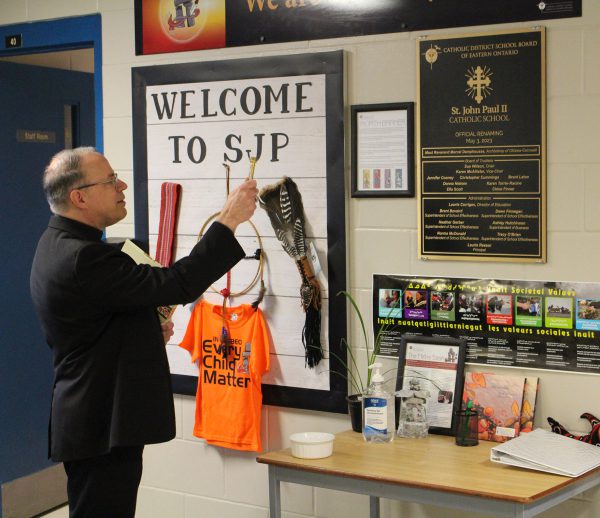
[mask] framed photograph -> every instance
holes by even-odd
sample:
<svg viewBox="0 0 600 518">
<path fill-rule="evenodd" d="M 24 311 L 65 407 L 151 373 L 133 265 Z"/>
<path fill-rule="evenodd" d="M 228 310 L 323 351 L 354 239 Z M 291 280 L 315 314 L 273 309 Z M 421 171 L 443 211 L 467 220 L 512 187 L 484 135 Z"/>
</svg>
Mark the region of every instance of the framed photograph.
<svg viewBox="0 0 600 518">
<path fill-rule="evenodd" d="M 414 102 L 402 103 L 359 105 L 351 105 L 352 153 L 352 197 L 414 197 Z"/>
<path fill-rule="evenodd" d="M 407 389 L 417 391 L 426 391 L 430 393 L 427 402 L 427 419 L 430 433 L 446 435 L 453 435 L 454 431 L 456 412 L 460 409 L 462 397 L 464 380 L 464 367 L 466 351 L 466 340 L 461 338 L 417 336 L 405 334 L 401 339 L 396 385 L 396 390 Z"/>
</svg>

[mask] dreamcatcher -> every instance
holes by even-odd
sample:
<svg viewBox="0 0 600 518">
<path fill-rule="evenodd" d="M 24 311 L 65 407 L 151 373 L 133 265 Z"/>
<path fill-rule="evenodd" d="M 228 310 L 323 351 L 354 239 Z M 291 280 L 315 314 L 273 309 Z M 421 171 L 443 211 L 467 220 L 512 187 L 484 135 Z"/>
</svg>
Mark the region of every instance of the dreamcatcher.
<svg viewBox="0 0 600 518">
<path fill-rule="evenodd" d="M 259 292 L 256 300 L 251 305 L 256 310 L 263 299 L 266 291 L 263 274 L 264 270 L 264 252 L 261 237 L 256 227 L 251 220 L 246 221 L 251 227 L 255 233 L 259 247 L 253 255 L 248 255 L 243 259 L 250 260 L 257 260 L 257 269 L 253 278 L 245 288 L 238 292 L 231 292 L 231 270 L 226 273 L 226 288 L 219 290 L 212 284 L 209 289 L 215 293 L 219 294 L 223 297 L 222 308 L 222 327 L 220 339 L 221 350 L 224 356 L 227 356 L 230 348 L 228 324 L 226 317 L 226 313 L 227 301 L 232 298 L 241 296 L 247 294 L 256 284 L 260 280 Z M 213 214 L 206 220 L 201 229 L 198 236 L 199 241 L 207 227 L 220 213 L 220 211 Z M 226 177 L 226 195 L 229 196 L 230 188 L 230 166 L 224 162 Z M 254 157 L 250 157 L 250 168 L 248 179 L 253 179 L 257 159 Z"/>
</svg>

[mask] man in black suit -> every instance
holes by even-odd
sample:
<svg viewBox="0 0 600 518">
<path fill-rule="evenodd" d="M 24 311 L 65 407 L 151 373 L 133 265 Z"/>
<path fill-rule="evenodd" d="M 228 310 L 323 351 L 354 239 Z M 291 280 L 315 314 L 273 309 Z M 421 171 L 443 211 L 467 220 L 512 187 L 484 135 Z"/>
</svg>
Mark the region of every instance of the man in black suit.
<svg viewBox="0 0 600 518">
<path fill-rule="evenodd" d="M 124 191 L 128 186 L 117 177 L 106 158 L 91 147 L 61 151 L 52 159 L 44 174 L 44 188 L 52 213 L 48 227 L 40 239 L 32 267 L 30 285 L 33 301 L 54 358 L 54 383 L 49 432 L 49 455 L 53 460 L 63 462 L 68 478 L 70 517 L 132 518 L 135 513 L 136 498 L 142 470 L 143 445 L 168 441 L 175 436 L 174 406 L 165 343 L 173 333 L 173 323 L 160 325 L 155 307 L 192 302 L 245 255 L 234 235 L 237 225 L 249 219 L 255 211 L 257 191 L 255 180 L 248 180 L 230 194 L 219 216 L 188 256 L 165 268 L 137 265 L 125 253 L 101 241 L 103 229 L 126 217 Z"/>
</svg>

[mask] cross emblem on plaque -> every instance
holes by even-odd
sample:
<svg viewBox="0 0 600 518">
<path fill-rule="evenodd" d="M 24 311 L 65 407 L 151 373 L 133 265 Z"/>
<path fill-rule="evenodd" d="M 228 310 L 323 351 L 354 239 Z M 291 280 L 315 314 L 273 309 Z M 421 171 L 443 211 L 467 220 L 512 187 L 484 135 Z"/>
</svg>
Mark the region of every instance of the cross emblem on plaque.
<svg viewBox="0 0 600 518">
<path fill-rule="evenodd" d="M 474 94 L 474 98 L 479 105 L 484 98 L 491 84 L 490 74 L 479 66 L 474 70 L 470 69 L 467 82 L 471 95 Z"/>
</svg>

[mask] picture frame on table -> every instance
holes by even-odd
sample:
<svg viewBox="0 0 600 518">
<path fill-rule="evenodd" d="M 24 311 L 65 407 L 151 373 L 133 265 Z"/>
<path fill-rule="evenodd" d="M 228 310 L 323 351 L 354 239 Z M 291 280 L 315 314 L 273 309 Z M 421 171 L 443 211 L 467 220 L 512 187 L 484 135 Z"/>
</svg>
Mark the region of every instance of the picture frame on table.
<svg viewBox="0 0 600 518">
<path fill-rule="evenodd" d="M 466 353 L 466 340 L 462 338 L 411 335 L 407 333 L 402 336 L 398 360 L 398 366 L 396 382 L 396 392 L 403 389 L 420 390 L 428 390 L 430 395 L 427 402 L 427 420 L 429 424 L 429 433 L 444 435 L 453 435 L 455 430 L 456 416 L 461 407 L 464 383 L 464 369 Z"/>
<path fill-rule="evenodd" d="M 407 197 L 414 197 L 414 102 L 395 103 L 360 105 L 351 105 L 352 163 L 352 197 L 372 197 L 376 198 Z"/>
</svg>

